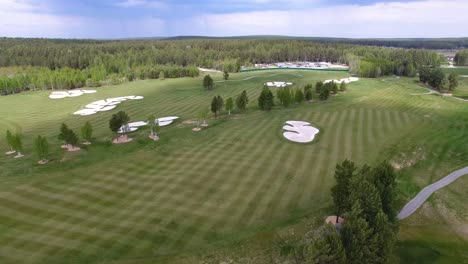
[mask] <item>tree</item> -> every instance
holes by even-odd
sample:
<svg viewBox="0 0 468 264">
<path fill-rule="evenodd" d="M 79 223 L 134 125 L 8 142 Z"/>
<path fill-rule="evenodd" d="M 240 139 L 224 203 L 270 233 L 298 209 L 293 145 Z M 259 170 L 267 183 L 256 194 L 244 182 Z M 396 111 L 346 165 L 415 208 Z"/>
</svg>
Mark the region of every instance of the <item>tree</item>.
<svg viewBox="0 0 468 264">
<path fill-rule="evenodd" d="M 121 127 L 129 123 L 130 118 L 124 111 L 120 111 L 117 113 L 112 115 L 112 116 L 109 122 L 109 128 L 110 128 L 112 132 L 117 133 Z M 124 128 L 124 135 L 126 131 Z"/>
<path fill-rule="evenodd" d="M 375 239 L 373 237 L 373 232 L 364 218 L 361 216 L 362 210 L 359 202 L 355 202 L 350 213 L 346 218 L 341 234 L 344 247 L 345 247 L 347 263 L 354 264 L 371 263 L 375 263 L 376 257 Z"/>
<path fill-rule="evenodd" d="M 161 80 L 165 80 L 165 75 L 164 71 L 160 71 L 159 75 L 159 79 Z"/>
<path fill-rule="evenodd" d="M 449 91 L 454 91 L 456 87 L 457 87 L 459 83 L 458 82 L 458 76 L 454 73 L 450 73 L 448 77 L 448 85 Z"/>
<path fill-rule="evenodd" d="M 334 206 L 336 213 L 338 222 L 338 216 L 339 216 L 351 209 L 351 203 L 350 199 L 351 191 L 352 186 L 351 185 L 353 177 L 355 177 L 357 168 L 354 163 L 346 159 L 341 164 L 337 164 L 336 167 L 334 176 L 337 183 L 331 189 Z"/>
<path fill-rule="evenodd" d="M 226 70 L 224 70 L 223 74 L 223 78 L 224 80 L 228 80 L 229 78 L 229 72 Z"/>
<path fill-rule="evenodd" d="M 311 84 L 307 84 L 304 88 L 304 94 L 305 100 L 310 101 L 311 101 L 313 97 L 313 93 L 312 90 L 313 88 Z"/>
<path fill-rule="evenodd" d="M 304 94 L 301 89 L 296 89 L 295 94 L 295 99 L 296 103 L 300 104 L 304 101 L 305 97 L 304 99 Z"/>
<path fill-rule="evenodd" d="M 66 135 L 65 139 L 65 143 L 72 146 L 78 145 L 77 144 L 79 140 L 78 136 L 76 134 L 73 130 L 69 129 Z"/>
<path fill-rule="evenodd" d="M 361 216 L 370 224 L 374 223 L 377 214 L 382 207 L 382 203 L 380 197 L 380 195 L 377 189 L 365 176 L 359 175 L 358 177 L 354 177 L 351 183 L 351 191 L 349 199 L 352 204 L 358 201 L 361 206 L 362 212 Z"/>
<path fill-rule="evenodd" d="M 332 81 L 333 82 L 329 83 L 329 87 L 330 91 L 334 94 L 337 94 L 338 90 L 338 84 L 336 82 Z"/>
<path fill-rule="evenodd" d="M 330 83 L 325 84 L 327 85 L 323 85 L 321 89 L 320 88 L 319 99 L 322 101 L 327 100 L 330 94 L 330 85 L 329 85 Z"/>
<path fill-rule="evenodd" d="M 203 80 L 203 87 L 208 90 L 212 90 L 214 86 L 214 84 L 213 80 L 210 75 L 206 75 Z"/>
<path fill-rule="evenodd" d="M 153 137 L 158 135 L 156 133 L 155 135 L 156 129 L 158 126 L 158 121 L 155 116 L 156 115 L 150 115 L 148 118 L 148 124 L 150 127 L 150 135 Z"/>
<path fill-rule="evenodd" d="M 387 216 L 383 211 L 379 211 L 376 217 L 374 224 L 374 233 L 373 238 L 375 241 L 375 248 L 377 259 L 377 263 L 389 263 L 389 261 L 392 257 L 392 255 L 397 238 L 396 237 L 396 233 L 394 228 L 392 228 L 392 223 L 388 220 Z"/>
<path fill-rule="evenodd" d="M 260 109 L 266 111 L 270 111 L 274 105 L 274 96 L 270 89 L 269 88 L 265 86 L 262 91 L 258 99 L 258 104 Z"/>
<path fill-rule="evenodd" d="M 382 162 L 373 169 L 370 175 L 372 178 L 370 179 L 379 192 L 382 207 L 382 210 L 386 215 L 391 222 L 394 223 L 397 221 L 396 214 L 397 216 L 397 209 L 395 204 L 396 198 L 396 174 L 392 166 L 387 162 Z"/>
<path fill-rule="evenodd" d="M 46 138 L 41 136 L 38 136 L 35 141 L 34 148 L 37 155 L 40 160 L 44 162 L 45 161 L 47 160 L 49 153 L 49 149 L 48 142 Z"/>
<path fill-rule="evenodd" d="M 310 244 L 306 246 L 305 253 L 305 263 L 310 264 L 346 264 L 346 254 L 340 236 L 332 225 L 328 224 L 328 225 L 323 226 L 318 230 L 317 235 Z"/>
<path fill-rule="evenodd" d="M 14 149 L 15 139 L 14 135 L 12 134 L 10 130 L 7 130 L 6 133 L 6 138 L 7 144 L 8 144 L 10 148 L 10 152 L 8 154 L 14 153 Z"/>
<path fill-rule="evenodd" d="M 343 80 L 340 85 L 340 90 L 341 92 L 345 92 L 347 90 L 347 86 L 345 82 Z"/>
<path fill-rule="evenodd" d="M 24 156 L 22 154 L 23 150 L 22 135 L 18 132 L 14 135 L 13 136 L 13 141 L 12 139 L 13 146 L 12 146 L 14 151 L 18 152 L 17 153 L 16 157 L 20 157 Z"/>
<path fill-rule="evenodd" d="M 244 91 L 236 98 L 236 106 L 239 110 L 243 111 L 245 110 L 248 103 L 248 99 L 246 90 L 242 90 Z"/>
<path fill-rule="evenodd" d="M 65 142 L 67 135 L 67 134 L 69 131 L 69 130 L 68 126 L 64 123 L 63 122 L 60 128 L 60 132 L 58 136 L 58 139 L 63 141 Z"/>
<path fill-rule="evenodd" d="M 211 112 L 213 112 L 215 116 L 216 119 L 217 117 L 219 112 L 223 109 L 224 103 L 224 102 L 221 96 L 217 95 L 219 96 L 214 96 L 211 103 Z"/>
<path fill-rule="evenodd" d="M 284 107 L 288 107 L 292 102 L 294 100 L 293 96 L 289 87 L 282 87 L 284 88 L 279 88 L 277 91 L 277 97 L 280 102 Z"/>
<path fill-rule="evenodd" d="M 315 88 L 316 94 L 320 94 L 322 90 L 324 84 L 322 83 L 324 82 L 319 81 L 318 83 L 317 81 Z"/>
<path fill-rule="evenodd" d="M 228 111 L 228 115 L 230 115 L 232 110 L 233 110 L 234 106 L 234 103 L 232 98 L 230 96 L 226 101 L 226 111 Z"/>
<path fill-rule="evenodd" d="M 88 143 L 92 140 L 93 128 L 90 122 L 88 120 L 81 129 L 81 135 L 84 140 Z"/>
</svg>

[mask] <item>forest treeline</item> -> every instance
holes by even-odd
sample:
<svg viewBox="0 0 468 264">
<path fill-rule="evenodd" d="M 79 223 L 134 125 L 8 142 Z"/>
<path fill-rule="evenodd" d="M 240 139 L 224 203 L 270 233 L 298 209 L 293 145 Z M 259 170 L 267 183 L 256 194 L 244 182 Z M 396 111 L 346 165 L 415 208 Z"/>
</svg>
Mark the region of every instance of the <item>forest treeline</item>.
<svg viewBox="0 0 468 264">
<path fill-rule="evenodd" d="M 420 66 L 438 66 L 444 59 L 434 51 L 411 49 L 396 49 L 338 44 L 323 44 L 302 40 L 258 39 L 203 39 L 181 40 L 121 40 L 117 41 L 75 40 L 20 39 L 2 38 L 0 42 L 0 67 L 19 66 L 23 67 L 16 75 L 0 78 L 0 93 L 5 94 L 30 89 L 71 89 L 90 84 L 90 86 L 149 78 L 158 78 L 162 70 L 166 78 L 197 76 L 199 73 L 196 67 L 213 68 L 230 72 L 237 72 L 243 67 L 258 63 L 271 63 L 285 61 L 324 61 L 336 63 L 348 64 L 352 73 L 364 77 L 378 77 L 382 75 L 393 74 L 408 76 L 413 76 Z"/>
</svg>

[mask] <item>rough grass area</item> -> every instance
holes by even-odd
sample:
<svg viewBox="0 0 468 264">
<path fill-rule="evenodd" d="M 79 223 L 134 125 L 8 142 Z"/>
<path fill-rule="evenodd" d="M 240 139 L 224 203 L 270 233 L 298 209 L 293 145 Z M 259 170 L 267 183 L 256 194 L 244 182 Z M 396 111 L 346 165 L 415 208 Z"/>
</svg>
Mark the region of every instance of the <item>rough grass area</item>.
<svg viewBox="0 0 468 264">
<path fill-rule="evenodd" d="M 0 124 L 2 128 L 21 129 L 24 135 L 26 158 L 15 160 L 3 154 L 0 158 L 0 263 L 150 263 L 173 262 L 181 256 L 193 258 L 217 250 L 223 250 L 261 236 L 274 236 L 275 231 L 308 218 L 320 219 L 329 205 L 335 164 L 347 157 L 361 164 L 387 159 L 406 165 L 400 168 L 399 182 L 402 205 L 423 187 L 468 163 L 468 103 L 433 95 L 410 96 L 423 90 L 411 79 L 365 79 L 348 85 L 348 91 L 323 102 L 315 101 L 286 109 L 277 106 L 270 112 L 259 112 L 256 99 L 265 81 L 288 81 L 300 87 L 310 82 L 348 77 L 345 73 L 294 71 L 231 74 L 231 82 L 217 82 L 215 90 L 206 92 L 201 86 L 202 77 L 159 81 L 141 81 L 99 88 L 97 94 L 51 101 L 48 97 L 49 92 L 27 92 L 0 98 Z M 466 202 L 451 203 L 456 199 L 467 201 L 465 180 L 456 183 L 457 189 L 449 188 L 429 201 L 435 213 L 450 212 L 445 223 L 433 217 L 417 218 L 418 213 L 402 223 L 400 257 L 408 263 L 417 258 L 430 261 L 462 260 L 467 255 L 458 249 L 466 248 L 466 235 L 443 244 L 444 234 L 453 228 L 452 221 L 467 225 Z M 151 113 L 160 116 L 178 115 L 182 120 L 161 129 L 161 140 L 154 142 L 146 138 L 149 131 L 144 129 L 132 134 L 133 142 L 117 146 L 109 143 L 113 136 L 108 127 L 109 116 L 120 110 L 126 111 L 133 121 L 145 120 Z M 193 125 L 182 124 L 183 120 L 194 120 L 201 109 L 208 109 L 212 96 L 235 97 L 246 88 L 251 104 L 246 112 L 209 120 L 209 127 L 199 132 L 192 132 Z M 60 123 L 65 122 L 77 132 L 87 120 L 95 127 L 95 142 L 76 153 L 64 153 L 57 138 Z M 310 122 L 322 131 L 313 142 L 305 145 L 290 142 L 281 137 L 282 125 L 287 120 L 302 120 Z M 142 95 L 145 100 L 124 102 L 114 110 L 87 117 L 73 116 L 73 112 L 96 100 L 127 95 Z M 31 148 L 34 137 L 40 134 L 48 137 L 53 155 L 48 166 L 39 166 Z M 222 75 L 215 75 L 215 80 L 221 81 Z M 0 148 L 6 150 L 3 139 Z"/>
</svg>

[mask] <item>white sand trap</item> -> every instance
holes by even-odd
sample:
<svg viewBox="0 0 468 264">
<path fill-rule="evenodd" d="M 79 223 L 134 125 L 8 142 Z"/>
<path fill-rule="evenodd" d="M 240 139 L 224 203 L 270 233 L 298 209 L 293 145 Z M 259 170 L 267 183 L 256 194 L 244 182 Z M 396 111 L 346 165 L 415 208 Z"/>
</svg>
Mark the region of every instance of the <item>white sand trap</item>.
<svg viewBox="0 0 468 264">
<path fill-rule="evenodd" d="M 95 90 L 71 90 L 69 91 L 56 91 L 52 92 L 49 96 L 49 98 L 54 99 L 61 99 L 69 97 L 76 97 L 80 96 L 84 94 L 89 94 L 98 92 Z"/>
<path fill-rule="evenodd" d="M 263 85 L 265 85 L 269 87 L 284 87 L 292 85 L 294 83 L 286 82 L 268 82 Z"/>
<path fill-rule="evenodd" d="M 319 133 L 319 130 L 316 128 L 311 126 L 310 123 L 302 121 L 287 121 L 285 126 L 283 126 L 283 129 L 287 131 L 283 133 L 283 136 L 289 140 L 292 141 L 300 143 L 306 143 L 314 141 L 315 135 Z"/>
<path fill-rule="evenodd" d="M 324 81 L 324 84 L 332 82 L 332 81 L 338 84 L 341 84 L 343 82 L 347 84 L 353 82 L 359 81 L 359 78 L 355 77 L 348 77 L 350 78 L 346 78 L 338 80 L 328 80 Z"/>
<path fill-rule="evenodd" d="M 95 114 L 99 112 L 108 111 L 112 110 L 117 107 L 117 105 L 124 101 L 129 100 L 140 100 L 144 98 L 143 96 L 125 96 L 127 97 L 108 98 L 110 99 L 100 100 L 96 101 L 86 105 L 85 108 L 75 112 L 73 113 L 76 115 L 86 116 Z"/>
<path fill-rule="evenodd" d="M 180 117 L 172 116 L 168 116 L 170 117 L 166 117 L 158 118 L 157 121 L 160 127 L 170 125 L 175 120 L 179 118 Z"/>
<path fill-rule="evenodd" d="M 148 122 L 140 121 L 136 121 L 138 122 L 134 122 L 130 123 L 127 125 L 128 127 L 126 132 L 132 132 L 136 131 L 140 127 L 148 125 Z M 123 134 L 124 132 L 124 126 L 123 126 L 119 128 L 118 133 Z"/>
<path fill-rule="evenodd" d="M 120 127 L 118 131 L 116 132 L 120 134 L 135 132 L 137 129 L 138 131 L 138 127 L 130 127 L 130 125 L 127 129 L 126 128 L 124 133 L 124 127 L 124 126 Z"/>
</svg>

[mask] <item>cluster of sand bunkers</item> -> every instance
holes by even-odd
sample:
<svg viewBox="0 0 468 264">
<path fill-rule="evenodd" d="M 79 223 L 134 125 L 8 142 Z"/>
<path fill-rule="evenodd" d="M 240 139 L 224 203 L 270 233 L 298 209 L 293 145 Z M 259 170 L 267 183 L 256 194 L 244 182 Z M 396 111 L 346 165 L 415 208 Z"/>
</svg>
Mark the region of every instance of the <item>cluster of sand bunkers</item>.
<svg viewBox="0 0 468 264">
<path fill-rule="evenodd" d="M 333 81 L 335 83 L 341 84 L 343 82 L 347 84 L 353 82 L 359 81 L 359 78 L 355 77 L 348 77 L 350 78 L 345 78 L 338 80 L 328 80 L 324 81 L 324 84 L 329 83 Z"/>
<path fill-rule="evenodd" d="M 71 90 L 69 91 L 56 91 L 52 92 L 49 96 L 49 98 L 54 99 L 61 99 L 69 97 L 76 97 L 80 96 L 84 94 L 90 94 L 98 92 L 95 90 Z"/>
<path fill-rule="evenodd" d="M 309 123 L 304 121 L 287 121 L 283 127 L 284 131 L 282 136 L 291 141 L 301 143 L 308 143 L 313 141 L 315 137 L 319 132 L 320 130 L 314 127 Z M 86 116 L 95 114 L 99 112 L 112 110 L 119 104 L 127 100 L 139 100 L 145 98 L 142 96 L 136 96 L 132 95 L 130 96 L 119 97 L 96 101 L 86 105 L 84 109 L 74 112 L 75 115 Z M 58 91 L 52 92 L 48 97 L 52 99 L 60 99 L 68 97 L 76 97 L 85 94 L 96 93 L 96 90 L 73 90 L 71 91 Z M 138 121 L 136 122 L 132 122 L 120 128 L 118 133 L 123 134 L 136 131 L 141 127 L 149 125 L 149 122 L 143 121 Z M 169 125 L 180 117 L 175 116 L 156 118 L 155 122 L 161 127 Z M 344 83 L 348 84 L 359 80 L 360 78 L 352 77 L 336 80 L 327 80 L 323 82 L 326 83 L 334 82 L 339 84 Z M 292 85 L 294 84 L 290 82 L 284 82 L 277 81 L 273 82 L 267 82 L 263 84 L 269 87 L 276 87 L 280 88 Z"/>
<path fill-rule="evenodd" d="M 294 142 L 303 143 L 308 143 L 313 141 L 315 137 L 315 135 L 319 133 L 319 129 L 318 129 L 314 127 L 309 123 L 304 121 L 287 121 L 283 128 L 286 132 L 283 132 L 283 136 L 287 139 Z"/>
<path fill-rule="evenodd" d="M 119 128 L 118 133 L 122 134 L 135 131 L 139 129 L 138 128 L 149 125 L 149 122 L 143 121 L 139 121 L 135 122 L 132 122 L 128 124 Z M 157 123 L 159 127 L 167 126 L 169 125 L 179 118 L 180 117 L 174 116 L 170 116 L 168 117 L 164 117 L 155 119 L 155 123 Z"/>
<path fill-rule="evenodd" d="M 286 82 L 267 82 L 263 85 L 270 87 L 277 87 L 279 88 L 289 86 L 293 84 L 294 83 Z"/>
<path fill-rule="evenodd" d="M 113 110 L 119 104 L 127 100 L 139 100 L 145 98 L 142 96 L 136 96 L 132 95 L 132 96 L 119 97 L 96 101 L 89 104 L 85 106 L 85 108 L 75 112 L 73 113 L 76 115 L 86 116 L 95 114 L 99 112 L 108 111 Z"/>
</svg>

